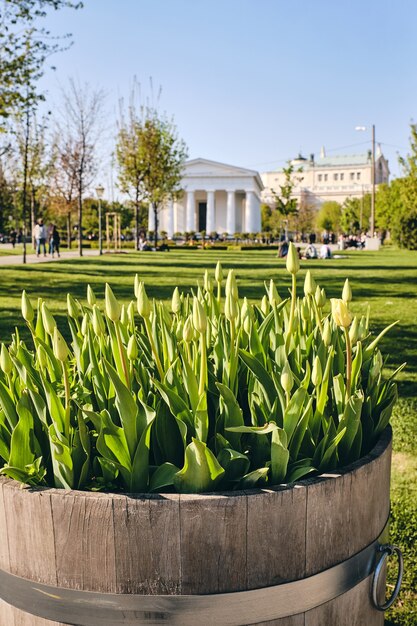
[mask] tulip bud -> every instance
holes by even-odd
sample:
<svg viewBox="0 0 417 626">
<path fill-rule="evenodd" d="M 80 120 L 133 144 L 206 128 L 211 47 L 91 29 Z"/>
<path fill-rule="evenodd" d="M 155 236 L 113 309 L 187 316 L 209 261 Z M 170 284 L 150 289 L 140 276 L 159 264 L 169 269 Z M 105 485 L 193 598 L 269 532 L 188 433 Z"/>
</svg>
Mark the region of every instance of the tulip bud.
<svg viewBox="0 0 417 626">
<path fill-rule="evenodd" d="M 382 356 L 380 350 L 377 350 L 374 355 L 373 358 L 373 362 L 369 372 L 370 377 L 374 379 L 378 377 L 381 371 L 383 365 L 383 361 Z"/>
<path fill-rule="evenodd" d="M 93 305 L 92 316 L 92 322 L 94 333 L 98 336 L 103 335 L 105 332 L 105 324 L 101 313 L 97 305 L 95 305 L 97 304 Z"/>
<path fill-rule="evenodd" d="M 359 321 L 357 317 L 355 316 L 353 320 L 352 324 L 349 330 L 349 335 L 351 343 L 354 344 L 358 341 L 359 333 Z"/>
<path fill-rule="evenodd" d="M 69 316 L 74 319 L 78 319 L 80 313 L 76 302 L 72 295 L 69 292 L 67 295 L 67 308 Z"/>
<path fill-rule="evenodd" d="M 199 300 L 194 296 L 193 305 L 193 323 L 194 327 L 198 333 L 202 334 L 206 332 L 207 326 L 207 318 L 205 310 L 203 306 Z"/>
<path fill-rule="evenodd" d="M 135 305 L 134 301 L 131 301 L 128 306 L 127 309 L 127 313 L 129 320 L 129 322 L 132 327 L 132 329 L 135 325 L 135 321 L 134 317 L 135 313 Z"/>
<path fill-rule="evenodd" d="M 181 302 L 180 293 L 178 287 L 175 287 L 172 297 L 171 306 L 172 312 L 175 314 L 179 313 L 181 309 Z"/>
<path fill-rule="evenodd" d="M 360 340 L 364 338 L 368 334 L 366 317 L 362 316 L 359 324 L 358 335 L 358 339 Z"/>
<path fill-rule="evenodd" d="M 310 271 L 311 270 L 308 270 L 305 277 L 304 286 L 304 292 L 306 296 L 311 295 L 312 297 L 315 293 L 316 289 L 316 284 L 314 279 Z"/>
<path fill-rule="evenodd" d="M 87 314 L 86 313 L 83 317 L 83 318 L 81 326 L 81 332 L 84 337 L 87 334 L 88 330 L 89 319 Z"/>
<path fill-rule="evenodd" d="M 42 345 L 38 345 L 36 352 L 37 356 L 37 359 L 39 363 L 42 368 L 46 368 L 48 364 L 48 359 L 46 351 Z"/>
<path fill-rule="evenodd" d="M 67 359 L 70 352 L 64 338 L 56 326 L 55 325 L 53 335 L 53 351 L 55 356 L 59 361 L 63 362 Z"/>
<path fill-rule="evenodd" d="M 120 321 L 119 320 L 121 312 L 121 306 L 114 294 L 111 288 L 108 283 L 106 283 L 105 290 L 105 305 L 107 317 L 114 322 Z"/>
<path fill-rule="evenodd" d="M 138 312 L 142 317 L 146 319 L 150 317 L 151 311 L 151 306 L 148 298 L 146 292 L 143 282 L 140 282 L 138 287 L 137 306 Z"/>
<path fill-rule="evenodd" d="M 311 379 L 314 386 L 316 387 L 320 385 L 322 381 L 322 368 L 320 359 L 317 355 L 314 360 Z"/>
<path fill-rule="evenodd" d="M 175 329 L 175 334 L 178 341 L 182 339 L 183 337 L 183 333 L 184 323 L 182 319 L 180 319 Z"/>
<path fill-rule="evenodd" d="M 299 271 L 300 267 L 299 258 L 297 250 L 293 242 L 290 242 L 289 244 L 286 263 L 286 268 L 288 272 L 294 275 Z"/>
<path fill-rule="evenodd" d="M 270 281 L 268 293 L 269 298 L 269 302 L 271 306 L 274 306 L 274 302 L 276 304 L 280 303 L 282 299 L 279 295 L 274 282 L 272 278 Z"/>
<path fill-rule="evenodd" d="M 120 320 L 123 325 L 127 326 L 129 322 L 126 306 L 123 303 L 121 310 Z"/>
<path fill-rule="evenodd" d="M 13 363 L 10 356 L 9 352 L 4 344 L 1 345 L 0 358 L 0 366 L 3 372 L 8 375 L 12 372 L 13 368 Z"/>
<path fill-rule="evenodd" d="M 328 318 L 327 317 L 324 323 L 323 334 L 322 338 L 325 345 L 328 347 L 331 345 L 332 339 L 332 332 L 330 322 Z"/>
<path fill-rule="evenodd" d="M 139 286 L 141 282 L 138 274 L 135 274 L 134 283 L 134 293 L 136 298 L 138 298 L 139 288 Z"/>
<path fill-rule="evenodd" d="M 310 309 L 307 301 L 304 297 L 301 303 L 301 317 L 303 321 L 308 321 L 310 318 Z"/>
<path fill-rule="evenodd" d="M 221 282 L 223 278 L 223 272 L 221 263 L 218 261 L 216 266 L 215 273 L 215 278 L 216 282 Z"/>
<path fill-rule="evenodd" d="M 136 339 L 134 335 L 132 335 L 129 339 L 127 347 L 127 355 L 129 360 L 134 362 L 137 358 L 139 353 Z"/>
<path fill-rule="evenodd" d="M 206 270 L 204 276 L 204 288 L 207 292 L 211 293 L 212 291 L 212 285 L 208 271 L 209 270 Z"/>
<path fill-rule="evenodd" d="M 331 300 L 332 308 L 332 316 L 334 321 L 336 325 L 345 328 L 347 328 L 351 325 L 352 317 L 344 300 L 332 298 Z"/>
<path fill-rule="evenodd" d="M 187 343 L 191 342 L 194 338 L 194 331 L 193 327 L 192 318 L 191 316 L 188 316 L 184 324 L 183 331 L 183 340 Z"/>
<path fill-rule="evenodd" d="M 320 293 L 318 305 L 321 309 L 322 308 L 325 306 L 326 302 L 326 293 L 324 288 L 323 287 L 320 291 Z"/>
<path fill-rule="evenodd" d="M 226 295 L 225 302 L 225 308 L 224 310 L 225 316 L 229 321 L 236 320 L 239 315 L 239 308 L 238 301 L 230 294 Z"/>
<path fill-rule="evenodd" d="M 21 303 L 22 315 L 26 322 L 30 323 L 33 321 L 34 317 L 34 311 L 30 300 L 25 290 L 22 293 L 22 299 Z"/>
<path fill-rule="evenodd" d="M 229 270 L 228 276 L 227 277 L 225 290 L 226 296 L 230 294 L 233 298 L 237 299 L 238 297 L 238 290 L 234 270 Z"/>
<path fill-rule="evenodd" d="M 261 301 L 261 305 L 260 306 L 261 310 L 265 317 L 269 312 L 269 303 L 267 297 L 264 295 Z"/>
<path fill-rule="evenodd" d="M 45 302 L 43 302 L 41 308 L 43 325 L 47 333 L 51 336 L 52 336 L 54 332 L 54 328 L 56 327 L 56 322 L 53 316 L 50 312 Z"/>
<path fill-rule="evenodd" d="M 245 297 L 242 305 L 241 312 L 241 319 L 243 326 L 244 330 L 248 336 L 250 334 L 251 324 L 251 311 L 250 306 L 246 297 Z"/>
<path fill-rule="evenodd" d="M 346 303 L 350 302 L 352 299 L 352 293 L 351 288 L 349 283 L 349 279 L 346 279 L 344 285 L 342 293 L 342 300 Z"/>
<path fill-rule="evenodd" d="M 93 290 L 89 284 L 87 287 L 87 301 L 90 307 L 92 307 L 96 302 L 96 296 Z"/>
<path fill-rule="evenodd" d="M 294 383 L 294 379 L 290 368 L 288 364 L 288 362 L 286 362 L 283 368 L 280 378 L 281 385 L 285 392 L 288 393 L 290 392 L 292 388 Z"/>
</svg>

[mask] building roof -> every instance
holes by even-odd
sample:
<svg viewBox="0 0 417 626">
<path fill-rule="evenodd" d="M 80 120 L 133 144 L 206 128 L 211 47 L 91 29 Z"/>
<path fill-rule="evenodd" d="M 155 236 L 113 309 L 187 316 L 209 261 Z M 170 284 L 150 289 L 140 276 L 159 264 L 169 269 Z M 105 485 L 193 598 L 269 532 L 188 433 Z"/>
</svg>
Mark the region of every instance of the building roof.
<svg viewBox="0 0 417 626">
<path fill-rule="evenodd" d="M 327 156 L 316 159 L 314 163 L 314 167 L 329 167 L 352 166 L 363 165 L 370 164 L 371 161 L 370 156 L 367 151 L 366 153 L 345 155 L 341 155 Z"/>
</svg>

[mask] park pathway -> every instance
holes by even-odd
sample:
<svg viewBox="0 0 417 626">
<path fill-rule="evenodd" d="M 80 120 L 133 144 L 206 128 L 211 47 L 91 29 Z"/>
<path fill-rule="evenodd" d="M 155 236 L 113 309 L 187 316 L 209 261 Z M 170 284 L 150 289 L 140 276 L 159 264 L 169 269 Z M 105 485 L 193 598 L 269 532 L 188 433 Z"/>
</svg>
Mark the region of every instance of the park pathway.
<svg viewBox="0 0 417 626">
<path fill-rule="evenodd" d="M 59 258 L 56 257 L 52 258 L 50 254 L 46 256 L 40 255 L 38 258 L 34 252 L 27 253 L 26 260 L 26 264 L 32 264 L 52 262 L 60 262 L 61 260 L 65 260 L 79 258 L 79 254 L 78 250 L 62 251 Z M 0 256 L 0 266 L 23 265 L 22 255 L 11 254 L 9 255 L 4 255 Z M 85 249 L 83 252 L 83 256 L 89 257 L 100 255 L 98 250 Z"/>
</svg>

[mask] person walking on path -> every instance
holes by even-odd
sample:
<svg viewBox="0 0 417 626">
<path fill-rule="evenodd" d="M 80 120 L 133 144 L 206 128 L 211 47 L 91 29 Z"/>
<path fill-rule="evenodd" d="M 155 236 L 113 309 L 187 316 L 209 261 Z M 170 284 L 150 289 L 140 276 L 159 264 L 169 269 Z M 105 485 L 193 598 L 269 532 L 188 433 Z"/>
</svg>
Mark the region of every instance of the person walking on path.
<svg viewBox="0 0 417 626">
<path fill-rule="evenodd" d="M 57 256 L 60 257 L 60 235 L 56 225 L 51 223 L 51 227 L 49 233 L 49 252 L 53 259 L 54 257 L 54 253 L 57 252 Z"/>
<path fill-rule="evenodd" d="M 43 247 L 44 256 L 46 256 L 46 245 L 47 231 L 42 219 L 39 219 L 37 224 L 35 225 L 34 232 L 34 236 L 36 244 L 36 254 L 38 258 L 40 254 L 41 247 Z"/>
</svg>

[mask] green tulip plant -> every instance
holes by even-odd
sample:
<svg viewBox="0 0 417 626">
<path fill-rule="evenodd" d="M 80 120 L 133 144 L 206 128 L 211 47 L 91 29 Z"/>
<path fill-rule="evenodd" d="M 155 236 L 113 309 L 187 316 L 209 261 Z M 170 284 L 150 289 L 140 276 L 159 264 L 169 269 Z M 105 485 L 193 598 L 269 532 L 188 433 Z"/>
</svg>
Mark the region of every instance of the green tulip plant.
<svg viewBox="0 0 417 626">
<path fill-rule="evenodd" d="M 291 297 L 282 300 L 273 281 L 266 285 L 266 295 L 258 305 L 239 300 L 235 271 L 229 271 L 223 292 L 223 270 L 218 263 L 213 282 L 207 271 L 202 285 L 190 295 L 174 289 L 170 311 L 162 302 L 149 301 L 143 282 L 136 276 L 134 290 L 136 301 L 122 306 L 106 284 L 104 306 L 100 304 L 89 285 L 85 305 L 68 295 L 68 320 L 72 341 L 68 346 L 45 302 L 39 299 L 36 312 L 26 292 L 22 294 L 22 313 L 34 341 L 31 349 L 20 339 L 17 329 L 10 346 L 0 346 L 0 473 L 27 484 L 89 490 L 196 493 L 289 483 L 352 463 L 370 450 L 389 421 L 398 392 L 392 377 L 384 379 L 382 357 L 378 345 L 390 326 L 373 339 L 367 318 L 353 318 L 348 307 L 353 294 L 347 281 L 341 298 L 332 300 L 332 313 L 328 314 L 325 294 L 308 271 L 304 283 L 304 297 L 297 296 L 298 259 L 291 244 L 286 266 L 292 277 Z"/>
</svg>

